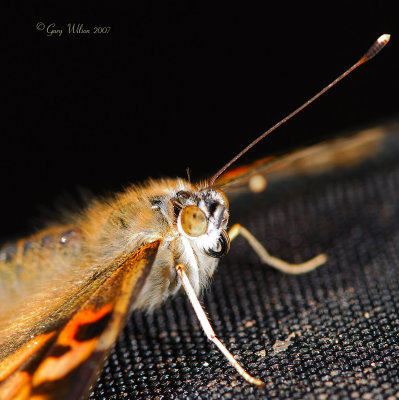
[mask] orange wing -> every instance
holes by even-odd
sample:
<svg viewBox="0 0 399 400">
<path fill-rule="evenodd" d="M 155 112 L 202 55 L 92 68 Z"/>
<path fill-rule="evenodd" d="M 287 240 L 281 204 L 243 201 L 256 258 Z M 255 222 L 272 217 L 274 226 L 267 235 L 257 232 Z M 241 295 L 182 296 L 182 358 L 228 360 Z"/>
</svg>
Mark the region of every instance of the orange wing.
<svg viewBox="0 0 399 400">
<path fill-rule="evenodd" d="M 83 304 L 79 305 L 70 319 L 60 321 L 56 328 L 48 332 L 41 332 L 0 361 L 0 400 L 17 399 L 21 400 L 30 399 L 40 400 L 61 399 L 80 399 L 87 395 L 90 386 L 96 378 L 108 353 L 111 349 L 125 323 L 130 307 L 135 301 L 142 288 L 154 262 L 160 242 L 156 241 L 142 247 L 130 256 L 105 279 L 101 286 L 93 285 L 93 290 L 88 293 Z"/>
<path fill-rule="evenodd" d="M 305 175 L 310 174 L 322 173 L 334 169 L 347 167 L 361 162 L 378 153 L 384 145 L 389 134 L 389 127 L 387 128 L 377 128 L 366 130 L 351 136 L 331 140 L 296 151 L 280 157 L 269 157 L 258 160 L 251 164 L 246 166 L 242 166 L 227 172 L 217 179 L 215 185 L 220 187 L 229 195 L 243 191 L 251 190 L 251 178 L 261 176 L 269 183 L 275 180 L 301 174 Z"/>
</svg>

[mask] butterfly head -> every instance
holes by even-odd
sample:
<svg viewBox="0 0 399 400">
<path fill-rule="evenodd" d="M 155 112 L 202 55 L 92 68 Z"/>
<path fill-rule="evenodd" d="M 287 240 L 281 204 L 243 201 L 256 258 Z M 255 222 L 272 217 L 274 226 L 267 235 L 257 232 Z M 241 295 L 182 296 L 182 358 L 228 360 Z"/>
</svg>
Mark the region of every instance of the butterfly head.
<svg viewBox="0 0 399 400">
<path fill-rule="evenodd" d="M 229 251 L 229 239 L 225 229 L 227 226 L 229 215 L 229 206 L 227 197 L 222 190 L 212 187 L 213 188 L 206 187 L 205 189 L 194 191 L 188 191 L 182 190 L 178 191 L 172 200 L 177 218 L 177 229 L 181 235 L 193 241 L 196 241 L 198 245 L 202 246 L 205 253 L 210 256 L 216 258 L 223 257 Z"/>
</svg>

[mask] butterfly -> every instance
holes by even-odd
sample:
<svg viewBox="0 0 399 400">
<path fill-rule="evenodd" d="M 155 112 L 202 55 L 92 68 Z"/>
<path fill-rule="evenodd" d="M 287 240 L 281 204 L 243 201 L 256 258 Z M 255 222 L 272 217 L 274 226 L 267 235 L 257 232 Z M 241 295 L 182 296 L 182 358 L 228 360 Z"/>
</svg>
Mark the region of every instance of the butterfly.
<svg viewBox="0 0 399 400">
<path fill-rule="evenodd" d="M 334 147 L 330 144 L 297 152 L 282 158 L 262 160 L 254 165 L 232 171 L 226 171 L 238 158 L 259 141 L 318 97 L 355 68 L 351 67 L 347 72 L 253 142 L 208 180 L 194 184 L 184 179 L 149 180 L 142 185 L 136 185 L 112 196 L 91 201 L 82 211 L 68 217 L 66 221 L 46 228 L 29 237 L 5 244 L 0 251 L 0 399 L 78 399 L 86 397 L 128 317 L 133 310 L 152 310 L 159 306 L 169 297 L 183 290 L 187 295 L 206 335 L 218 348 L 240 375 L 253 385 L 262 386 L 263 382 L 249 374 L 216 336 L 197 297 L 214 273 L 220 259 L 228 253 L 231 240 L 242 234 L 263 262 L 287 273 L 302 273 L 310 271 L 325 263 L 327 258 L 323 253 L 300 264 L 290 264 L 271 255 L 246 228 L 237 224 L 228 229 L 229 205 L 227 194 L 233 195 L 249 185 L 252 191 L 261 191 L 265 183 L 299 168 L 313 152 L 342 154 L 349 147 L 341 142 Z M 389 40 L 389 35 L 383 35 L 355 65 L 358 66 L 374 56 Z M 356 157 L 361 157 L 362 151 L 355 151 Z"/>
</svg>

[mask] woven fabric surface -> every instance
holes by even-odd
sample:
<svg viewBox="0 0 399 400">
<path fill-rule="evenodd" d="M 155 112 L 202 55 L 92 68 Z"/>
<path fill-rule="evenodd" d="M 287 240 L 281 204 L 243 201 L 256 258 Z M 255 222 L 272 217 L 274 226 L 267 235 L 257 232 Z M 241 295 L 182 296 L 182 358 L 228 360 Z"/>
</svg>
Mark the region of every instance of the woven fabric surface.
<svg viewBox="0 0 399 400">
<path fill-rule="evenodd" d="M 399 153 L 393 147 L 389 158 L 385 156 L 344 172 L 325 174 L 312 178 L 297 178 L 278 183 L 260 195 L 248 195 L 232 205 L 232 221 L 242 223 L 263 243 L 270 253 L 290 262 L 300 262 L 325 251 L 329 262 L 310 273 L 298 276 L 286 275 L 260 263 L 256 255 L 243 238 L 233 240 L 230 252 L 221 262 L 211 284 L 202 297 L 202 303 L 217 335 L 250 373 L 266 383 L 262 390 L 244 381 L 229 364 L 213 344 L 208 341 L 185 295 L 181 294 L 150 315 L 138 312 L 133 314 L 109 358 L 90 398 L 95 399 L 239 399 L 390 399 L 399 398 L 399 166 L 396 160 Z"/>
</svg>

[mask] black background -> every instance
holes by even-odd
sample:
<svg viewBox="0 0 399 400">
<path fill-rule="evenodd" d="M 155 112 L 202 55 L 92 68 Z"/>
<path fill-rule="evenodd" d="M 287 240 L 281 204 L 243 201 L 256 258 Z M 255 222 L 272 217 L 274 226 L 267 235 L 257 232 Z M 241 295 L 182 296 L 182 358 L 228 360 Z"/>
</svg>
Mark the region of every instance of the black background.
<svg viewBox="0 0 399 400">
<path fill-rule="evenodd" d="M 76 187 L 84 187 L 96 193 L 103 193 L 150 177 L 185 175 L 189 165 L 194 180 L 211 175 L 252 139 L 290 112 L 356 61 L 381 33 L 392 33 L 391 43 L 381 54 L 253 150 L 242 162 L 309 143 L 346 131 L 383 122 L 397 115 L 399 31 L 392 2 L 375 1 L 356 3 L 335 1 L 310 6 L 305 4 L 259 5 L 199 3 L 142 2 L 124 9 L 91 1 L 76 7 L 38 3 L 5 10 L 3 36 L 6 46 L 1 58 L 6 69 L 3 99 L 1 168 L 2 174 L 2 238 L 30 231 L 31 218 L 41 215 L 40 207 L 51 208 L 64 193 L 76 194 Z M 61 37 L 37 30 L 39 22 L 64 30 Z M 68 34 L 68 23 L 83 24 L 83 29 L 90 29 L 90 34 Z M 93 34 L 96 27 L 111 27 L 109 34 Z"/>
</svg>

